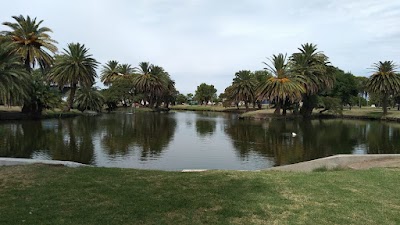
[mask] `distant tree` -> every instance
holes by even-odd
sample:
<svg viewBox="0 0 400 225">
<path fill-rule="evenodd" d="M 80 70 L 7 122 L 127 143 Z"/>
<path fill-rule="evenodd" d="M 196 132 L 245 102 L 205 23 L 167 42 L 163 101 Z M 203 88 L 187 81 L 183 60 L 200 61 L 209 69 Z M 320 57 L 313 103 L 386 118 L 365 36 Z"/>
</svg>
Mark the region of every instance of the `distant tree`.
<svg viewBox="0 0 400 225">
<path fill-rule="evenodd" d="M 67 106 L 64 110 L 69 112 L 73 105 L 75 94 L 78 84 L 81 86 L 91 87 L 94 83 L 96 75 L 96 70 L 98 63 L 92 56 L 87 48 L 83 45 L 79 43 L 72 43 L 68 45 L 68 49 L 64 49 L 64 53 L 56 58 L 55 64 L 50 73 L 49 77 L 52 81 L 57 83 L 61 88 L 65 85 L 69 85 L 71 89 L 70 90 Z"/>
<path fill-rule="evenodd" d="M 196 89 L 194 98 L 200 102 L 200 104 L 206 103 L 205 104 L 207 105 L 210 100 L 212 100 L 212 98 L 216 96 L 217 90 L 213 85 L 209 85 L 205 83 L 203 83 L 198 86 L 197 87 L 197 91 Z"/>
<path fill-rule="evenodd" d="M 77 106 L 78 110 L 82 111 L 89 110 L 100 112 L 102 111 L 103 105 L 105 101 L 105 99 L 103 95 L 97 89 L 92 87 L 82 86 L 77 91 L 75 101 L 74 101 Z"/>
<path fill-rule="evenodd" d="M 376 94 L 380 94 L 382 98 L 382 102 L 383 114 L 387 116 L 387 111 L 389 100 L 390 95 L 396 95 L 400 93 L 400 75 L 396 72 L 397 66 L 393 61 L 380 61 L 377 63 L 373 64 L 373 69 L 374 69 L 373 73 L 370 77 L 367 86 L 369 91 Z"/>
<path fill-rule="evenodd" d="M 341 70 L 337 69 L 336 68 L 335 77 L 336 81 L 331 91 L 332 95 L 330 96 L 339 98 L 341 100 L 341 104 L 344 105 L 348 104 L 351 107 L 354 103 L 357 104 L 357 102 L 354 102 L 354 97 L 357 97 L 358 93 L 357 84 L 354 75 L 350 73 L 346 73 Z"/>
<path fill-rule="evenodd" d="M 258 89 L 260 85 L 267 81 L 268 79 L 272 77 L 272 75 L 266 70 L 259 70 L 254 72 L 254 76 L 256 83 L 256 90 Z M 255 104 L 257 104 L 258 109 L 261 109 L 262 107 L 262 99 L 259 98 L 259 96 L 257 96 L 257 91 L 255 91 Z"/>
<path fill-rule="evenodd" d="M 359 105 L 360 109 L 362 105 L 361 103 L 365 101 L 368 96 L 368 92 L 367 87 L 368 79 L 369 78 L 365 77 L 356 76 L 355 79 L 358 92 L 359 98 Z"/>
<path fill-rule="evenodd" d="M 137 92 L 143 94 L 144 100 L 148 102 L 151 108 L 159 108 L 160 104 L 164 101 L 167 108 L 169 103 L 172 99 L 176 91 L 175 86 L 175 82 L 171 79 L 169 74 L 162 67 L 150 64 L 149 62 L 140 62 L 138 69 L 139 73 L 133 77 L 133 84 Z"/>
<path fill-rule="evenodd" d="M 255 101 L 257 82 L 252 72 L 248 70 L 242 70 L 234 74 L 235 75 L 231 87 L 226 90 L 228 90 L 227 95 L 228 95 L 230 99 L 237 101 L 236 102 L 242 101 L 246 104 L 245 105 L 247 111 L 249 107 L 249 103 L 251 103 Z"/>
<path fill-rule="evenodd" d="M 184 94 L 181 94 L 179 93 L 176 98 L 176 100 L 177 104 L 181 104 L 186 103 L 188 99 L 187 98 Z"/>
</svg>

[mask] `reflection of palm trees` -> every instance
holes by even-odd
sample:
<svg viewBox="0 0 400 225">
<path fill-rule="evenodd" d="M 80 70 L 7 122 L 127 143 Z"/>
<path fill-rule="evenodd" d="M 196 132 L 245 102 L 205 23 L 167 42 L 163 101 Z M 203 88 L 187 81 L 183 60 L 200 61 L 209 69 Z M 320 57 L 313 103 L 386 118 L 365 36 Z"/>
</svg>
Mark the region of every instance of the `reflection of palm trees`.
<svg viewBox="0 0 400 225">
<path fill-rule="evenodd" d="M 244 158 L 253 152 L 266 157 L 275 157 L 275 165 L 282 165 L 324 157 L 337 154 L 351 154 L 356 145 L 365 143 L 366 126 L 371 122 L 356 121 L 356 124 L 350 121 L 332 120 L 314 120 L 294 121 L 274 120 L 262 123 L 255 121 L 235 121 L 231 120 L 224 131 L 232 138 L 234 146 L 239 153 L 240 157 Z M 372 138 L 368 138 L 368 143 L 379 143 L 381 149 L 385 148 L 387 153 L 396 151 L 396 147 L 381 146 L 385 143 L 396 143 L 397 149 L 400 149 L 400 130 L 396 129 L 396 132 L 392 131 L 392 138 L 388 140 L 389 135 L 375 128 L 370 131 L 380 132 L 382 136 L 376 134 L 372 134 L 373 137 L 379 137 L 380 142 L 376 141 Z M 373 144 L 369 144 L 369 153 L 382 153 Z M 382 130 L 390 131 L 389 127 L 381 127 Z M 292 132 L 298 133 L 296 137 L 291 136 Z"/>
<path fill-rule="evenodd" d="M 54 120 L 32 121 L 22 121 L 5 126 L 3 131 L 4 133 L 0 139 L 0 155 L 8 157 L 18 157 L 31 158 L 35 153 L 39 152 L 47 154 L 53 159 L 74 161 L 88 164 L 93 161 L 93 157 L 94 147 L 92 139 L 92 135 L 96 128 L 95 118 L 85 117 L 74 118 L 76 119 Z"/>
<path fill-rule="evenodd" d="M 200 119 L 196 120 L 196 129 L 197 133 L 201 136 L 205 136 L 210 135 L 210 136 L 215 132 L 216 126 L 216 121 L 212 120 L 211 120 Z"/>
<path fill-rule="evenodd" d="M 133 116 L 129 115 L 122 117 L 119 115 L 112 116 L 103 121 L 106 128 L 105 134 L 102 138 L 103 147 L 107 150 L 110 155 L 116 155 L 118 154 L 125 155 L 136 147 L 141 148 L 141 159 L 144 160 L 160 155 L 162 151 L 168 144 L 171 140 L 174 134 L 176 126 L 176 120 L 168 115 L 153 113 L 137 113 Z"/>
</svg>

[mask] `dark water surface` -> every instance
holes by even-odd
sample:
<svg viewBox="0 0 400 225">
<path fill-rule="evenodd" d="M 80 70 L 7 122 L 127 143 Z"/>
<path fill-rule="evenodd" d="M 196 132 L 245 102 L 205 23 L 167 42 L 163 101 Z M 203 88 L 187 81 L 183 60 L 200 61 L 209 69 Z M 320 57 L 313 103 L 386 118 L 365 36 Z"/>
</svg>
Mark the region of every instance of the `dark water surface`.
<svg viewBox="0 0 400 225">
<path fill-rule="evenodd" d="M 66 160 L 99 166 L 170 170 L 193 169 L 235 169 L 252 170 L 294 163 L 339 154 L 367 154 L 400 153 L 400 124 L 374 121 L 338 120 L 287 121 L 283 120 L 261 121 L 245 121 L 237 119 L 237 115 L 205 112 L 185 112 L 153 113 L 139 112 L 131 114 L 120 111 L 120 113 L 106 114 L 96 117 L 81 117 L 66 119 L 53 119 L 37 121 L 0 121 L 0 157 L 10 157 L 44 159 Z M 292 132 L 297 134 L 294 138 Z"/>
</svg>

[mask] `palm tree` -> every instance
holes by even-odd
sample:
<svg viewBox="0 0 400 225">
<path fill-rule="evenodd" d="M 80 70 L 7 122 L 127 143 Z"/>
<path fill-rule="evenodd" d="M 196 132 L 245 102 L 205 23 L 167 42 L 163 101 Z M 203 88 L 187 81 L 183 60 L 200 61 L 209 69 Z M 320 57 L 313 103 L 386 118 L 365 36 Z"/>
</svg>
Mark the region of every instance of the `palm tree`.
<svg viewBox="0 0 400 225">
<path fill-rule="evenodd" d="M 16 101 L 21 100 L 28 96 L 29 81 L 27 72 L 21 64 L 19 55 L 18 55 L 13 52 L 14 47 L 12 43 L 0 37 L 0 97 L 3 103 L 7 103 L 11 105 Z"/>
<path fill-rule="evenodd" d="M 170 79 L 168 73 L 164 71 L 163 67 L 153 65 L 147 62 L 141 62 L 139 65 L 139 74 L 133 78 L 133 83 L 137 91 L 146 95 L 144 101 L 148 101 L 151 108 L 158 107 L 160 98 L 168 87 L 169 81 Z"/>
<path fill-rule="evenodd" d="M 102 110 L 105 99 L 101 93 L 95 88 L 91 87 L 83 86 L 77 90 L 75 102 L 77 106 L 78 109 L 83 112 L 85 110 L 91 110 L 99 112 Z"/>
<path fill-rule="evenodd" d="M 98 62 L 87 52 L 89 51 L 85 46 L 78 43 L 72 43 L 68 45 L 68 49 L 64 49 L 64 54 L 57 57 L 55 64 L 50 73 L 49 78 L 60 86 L 69 85 L 71 89 L 70 92 L 67 105 L 64 111 L 69 111 L 73 106 L 75 94 L 78 84 L 82 86 L 93 86 L 95 77 L 97 77 L 95 69 L 98 67 Z"/>
<path fill-rule="evenodd" d="M 292 54 L 290 61 L 291 69 L 293 74 L 299 78 L 302 82 L 306 91 L 303 95 L 302 99 L 303 105 L 301 109 L 301 113 L 306 117 L 310 116 L 313 110 L 317 104 L 317 93 L 323 90 L 327 90 L 333 87 L 334 80 L 333 71 L 333 67 L 329 66 L 328 57 L 321 52 L 317 51 L 317 46 L 313 44 L 308 43 L 301 45 L 300 52 Z"/>
<path fill-rule="evenodd" d="M 388 99 L 390 95 L 395 95 L 400 93 L 400 76 L 396 70 L 398 68 L 396 64 L 392 61 L 380 61 L 377 63 L 373 64 L 373 68 L 374 72 L 370 77 L 368 83 L 367 81 L 367 86 L 370 92 L 380 94 L 382 95 L 383 109 L 383 114 L 387 116 Z"/>
<path fill-rule="evenodd" d="M 118 61 L 112 60 L 110 60 L 104 65 L 102 70 L 101 71 L 101 81 L 103 82 L 105 86 L 109 86 L 118 74 L 118 68 L 119 64 Z"/>
<path fill-rule="evenodd" d="M 246 109 L 247 111 L 249 107 L 249 103 L 253 102 L 255 97 L 256 81 L 254 75 L 248 70 L 242 70 L 234 74 L 236 75 L 235 76 L 231 87 L 228 91 L 231 98 L 231 99 L 235 99 L 235 101 L 244 101 Z"/>
<path fill-rule="evenodd" d="M 12 18 L 16 21 L 15 23 L 9 22 L 4 22 L 3 25 L 8 26 L 12 31 L 3 31 L 2 33 L 15 43 L 15 50 L 21 57 L 27 71 L 30 72 L 38 63 L 42 70 L 47 69 L 53 62 L 53 58 L 50 53 L 54 54 L 57 50 L 57 48 L 54 44 L 58 43 L 47 34 L 52 32 L 52 30 L 46 27 L 41 27 L 43 20 L 37 22 L 36 18 L 32 19 L 28 16 L 26 18 L 21 15 L 19 16 L 13 16 Z"/>
<path fill-rule="evenodd" d="M 279 54 L 277 55 L 273 55 L 270 61 L 272 65 L 264 62 L 264 64 L 268 67 L 264 69 L 267 69 L 273 76 L 267 80 L 263 83 L 261 83 L 257 91 L 260 100 L 266 98 L 271 101 L 275 101 L 276 109 L 274 114 L 280 114 L 280 109 L 283 108 L 283 115 L 287 114 L 286 113 L 287 104 L 295 102 L 300 101 L 303 93 L 305 93 L 305 90 L 298 76 L 294 76 L 290 72 L 288 65 L 286 61 L 286 55 Z"/>
</svg>

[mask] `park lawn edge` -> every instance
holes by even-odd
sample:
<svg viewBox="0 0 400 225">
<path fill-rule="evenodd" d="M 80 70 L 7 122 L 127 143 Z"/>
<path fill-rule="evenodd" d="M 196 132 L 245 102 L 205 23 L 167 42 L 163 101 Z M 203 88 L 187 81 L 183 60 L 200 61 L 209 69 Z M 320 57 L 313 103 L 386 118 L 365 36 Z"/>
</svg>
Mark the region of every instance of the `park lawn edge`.
<svg viewBox="0 0 400 225">
<path fill-rule="evenodd" d="M 298 172 L 256 171 L 209 171 L 198 173 L 189 173 L 128 169 L 91 167 L 71 168 L 43 165 L 28 165 L 22 166 L 0 167 L 0 224 L 289 224 L 400 224 L 400 200 L 398 189 L 400 182 L 400 169 L 373 169 L 360 171 L 346 170 L 303 173 Z"/>
</svg>

